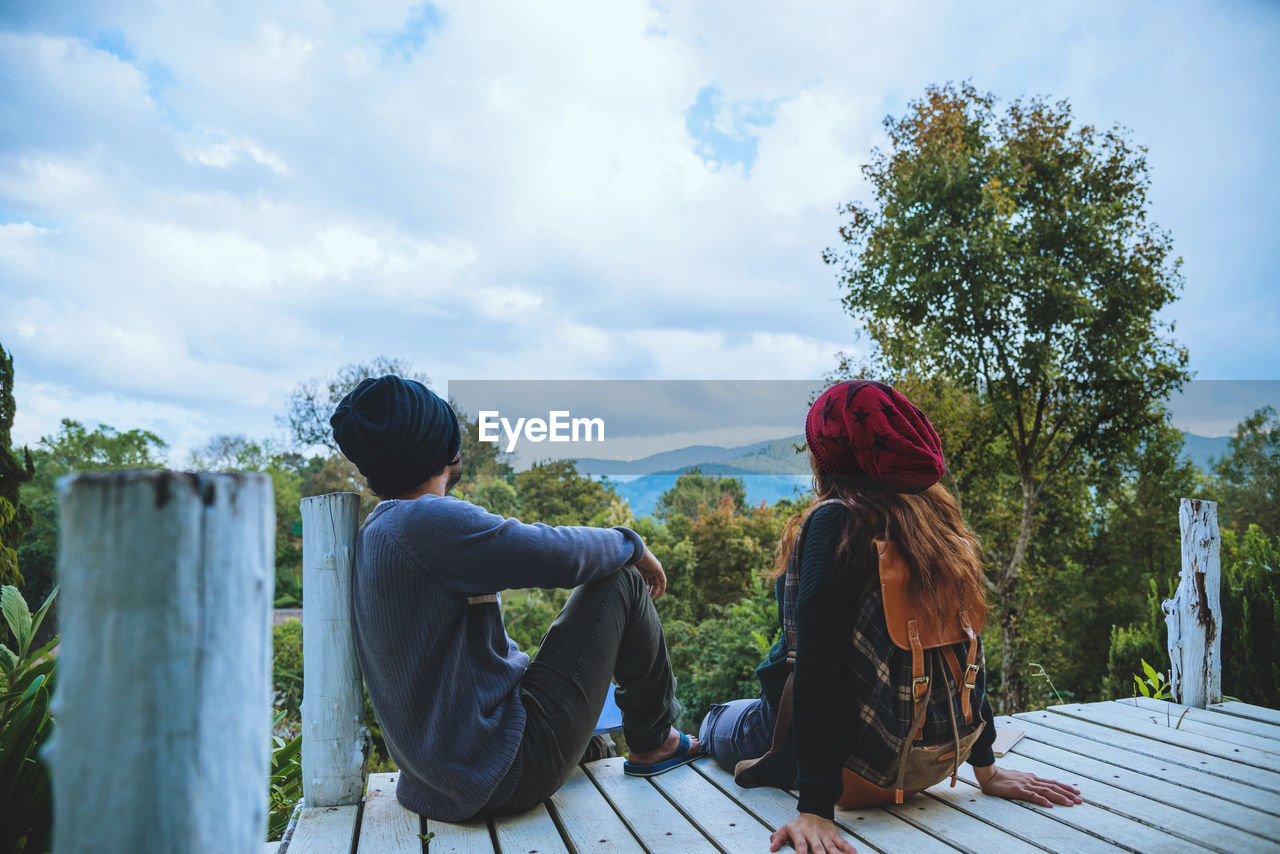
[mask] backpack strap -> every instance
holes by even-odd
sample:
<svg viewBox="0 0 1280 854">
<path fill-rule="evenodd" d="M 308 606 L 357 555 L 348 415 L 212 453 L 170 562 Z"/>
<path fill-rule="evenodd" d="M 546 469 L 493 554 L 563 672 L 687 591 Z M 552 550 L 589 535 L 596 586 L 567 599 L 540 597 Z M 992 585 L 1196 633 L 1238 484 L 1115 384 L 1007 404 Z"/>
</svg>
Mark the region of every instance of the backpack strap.
<svg viewBox="0 0 1280 854">
<path fill-rule="evenodd" d="M 968 636 L 969 646 L 963 682 L 956 680 L 960 691 L 962 711 L 967 724 L 971 725 L 974 721 L 975 710 L 973 709 L 971 697 L 975 689 L 976 679 L 981 668 L 977 662 L 978 652 L 980 643 L 966 613 L 962 611 L 960 615 L 961 622 Z"/>
</svg>

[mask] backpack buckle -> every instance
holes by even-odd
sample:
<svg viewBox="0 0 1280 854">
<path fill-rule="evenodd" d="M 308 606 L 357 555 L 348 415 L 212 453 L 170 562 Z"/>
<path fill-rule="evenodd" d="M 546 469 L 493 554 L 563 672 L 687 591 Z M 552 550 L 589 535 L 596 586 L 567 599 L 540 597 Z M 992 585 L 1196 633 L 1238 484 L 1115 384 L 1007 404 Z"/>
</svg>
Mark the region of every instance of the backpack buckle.
<svg viewBox="0 0 1280 854">
<path fill-rule="evenodd" d="M 967 668 L 964 684 L 966 688 L 974 688 L 976 681 L 977 675 L 980 669 L 980 666 L 976 664 L 969 664 Z"/>
<path fill-rule="evenodd" d="M 912 687 L 913 693 L 913 699 L 917 702 L 923 700 L 927 691 L 930 680 L 930 676 L 920 676 L 913 679 Z"/>
</svg>

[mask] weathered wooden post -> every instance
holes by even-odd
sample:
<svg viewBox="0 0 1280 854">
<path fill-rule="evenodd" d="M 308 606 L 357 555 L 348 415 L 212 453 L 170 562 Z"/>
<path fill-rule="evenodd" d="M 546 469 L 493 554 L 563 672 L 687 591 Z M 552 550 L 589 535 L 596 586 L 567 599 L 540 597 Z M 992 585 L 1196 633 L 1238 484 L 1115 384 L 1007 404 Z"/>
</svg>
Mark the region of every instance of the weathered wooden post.
<svg viewBox="0 0 1280 854">
<path fill-rule="evenodd" d="M 354 539 L 358 525 L 359 497 L 356 493 L 332 493 L 301 500 L 303 531 L 303 612 L 304 672 L 302 712 L 302 751 L 303 795 L 307 808 L 357 804 L 363 795 L 365 762 L 367 755 L 366 733 L 362 721 L 363 692 L 351 626 L 350 594 L 354 557 Z"/>
<path fill-rule="evenodd" d="M 1220 540 L 1215 502 L 1183 498 L 1180 507 L 1182 538 L 1182 565 L 1179 585 L 1172 600 L 1165 600 L 1162 605 L 1168 627 L 1168 647 L 1172 669 L 1171 681 L 1174 699 L 1185 705 L 1201 708 L 1221 701 L 1221 667 Z"/>
<path fill-rule="evenodd" d="M 62 533 L 58 568 L 62 635 L 54 709 L 57 725 L 50 753 L 54 799 L 53 849 L 60 854 L 90 851 L 107 854 L 259 852 L 266 833 L 271 707 L 270 624 L 274 582 L 274 509 L 270 479 L 260 474 L 120 473 L 72 476 L 59 482 Z"/>
</svg>

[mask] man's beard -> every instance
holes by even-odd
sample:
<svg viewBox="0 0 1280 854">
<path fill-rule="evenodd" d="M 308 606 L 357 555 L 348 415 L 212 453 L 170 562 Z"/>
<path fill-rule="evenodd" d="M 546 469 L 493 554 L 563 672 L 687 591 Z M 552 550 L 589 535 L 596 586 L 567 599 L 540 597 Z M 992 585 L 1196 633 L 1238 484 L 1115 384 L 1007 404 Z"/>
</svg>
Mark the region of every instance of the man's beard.
<svg viewBox="0 0 1280 854">
<path fill-rule="evenodd" d="M 462 475 L 462 465 L 460 460 L 456 465 L 450 465 L 448 468 L 448 476 L 445 491 L 446 496 L 455 487 L 460 480 Z"/>
</svg>

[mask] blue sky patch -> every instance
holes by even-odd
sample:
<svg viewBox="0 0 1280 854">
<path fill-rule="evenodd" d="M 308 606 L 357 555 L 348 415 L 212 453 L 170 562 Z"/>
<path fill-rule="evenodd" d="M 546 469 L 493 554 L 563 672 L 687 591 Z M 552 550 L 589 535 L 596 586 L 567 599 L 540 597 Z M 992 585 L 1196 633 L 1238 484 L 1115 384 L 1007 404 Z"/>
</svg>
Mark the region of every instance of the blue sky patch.
<svg viewBox="0 0 1280 854">
<path fill-rule="evenodd" d="M 705 163 L 719 165 L 740 163 L 748 174 L 757 155 L 759 131 L 773 123 L 779 100 L 746 99 L 725 104 L 719 86 L 712 85 L 700 89 L 695 102 L 685 113 L 687 131 L 695 143 L 695 150 Z"/>
<path fill-rule="evenodd" d="M 118 29 L 113 28 L 99 31 L 92 43 L 94 48 L 111 54 L 127 63 L 133 63 L 136 55 L 126 41 L 122 32 Z"/>
<path fill-rule="evenodd" d="M 439 30 L 443 23 L 443 17 L 437 8 L 428 2 L 413 8 L 403 25 L 399 30 L 388 33 L 376 33 L 372 35 L 384 58 L 408 61 L 421 49 L 430 33 Z"/>
</svg>

